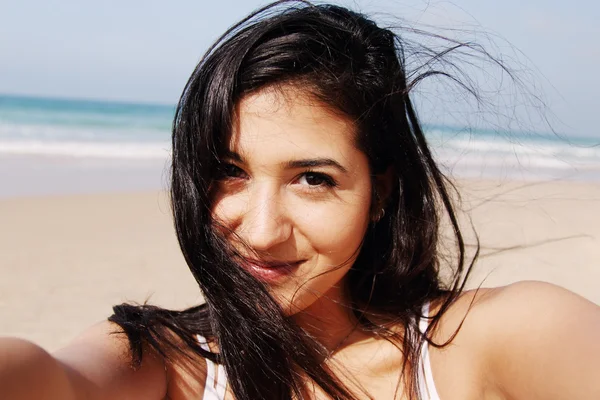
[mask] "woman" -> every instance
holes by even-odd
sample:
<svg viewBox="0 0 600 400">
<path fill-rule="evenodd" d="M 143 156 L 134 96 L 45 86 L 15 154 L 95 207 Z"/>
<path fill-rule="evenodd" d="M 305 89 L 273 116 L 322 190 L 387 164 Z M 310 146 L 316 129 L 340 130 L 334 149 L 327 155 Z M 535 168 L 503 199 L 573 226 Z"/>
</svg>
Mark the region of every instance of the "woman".
<svg viewBox="0 0 600 400">
<path fill-rule="evenodd" d="M 193 73 L 181 97 L 173 128 L 172 202 L 177 233 L 183 254 L 208 303 L 179 313 L 150 306 L 118 305 L 109 321 L 92 328 L 73 343 L 52 356 L 28 342 L 10 338 L 1 342 L 0 383 L 7 398 L 90 399 L 285 399 L 292 398 L 387 399 L 479 399 L 483 398 L 564 399 L 600 398 L 600 346 L 595 339 L 600 331 L 600 311 L 595 305 L 563 289 L 540 283 L 522 283 L 492 290 L 462 291 L 471 267 L 451 202 L 448 182 L 433 161 L 409 95 L 411 87 L 427 75 L 444 74 L 430 69 L 408 80 L 401 39 L 361 15 L 340 7 L 296 2 L 283 10 L 275 5 L 259 11 L 231 29 L 212 47 Z M 440 241 L 442 221 L 449 221 L 454 238 Z M 452 273 L 442 280 L 441 268 Z"/>
</svg>

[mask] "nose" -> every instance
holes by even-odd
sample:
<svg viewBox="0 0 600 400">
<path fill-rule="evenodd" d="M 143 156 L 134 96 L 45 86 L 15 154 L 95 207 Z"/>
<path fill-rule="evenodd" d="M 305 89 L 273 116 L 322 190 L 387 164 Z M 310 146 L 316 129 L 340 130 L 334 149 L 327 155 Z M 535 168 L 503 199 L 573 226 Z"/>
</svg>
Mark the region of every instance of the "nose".
<svg viewBox="0 0 600 400">
<path fill-rule="evenodd" d="M 277 188 L 270 188 L 266 185 L 259 185 L 251 190 L 248 209 L 243 218 L 242 229 L 242 237 L 251 248 L 258 252 L 265 252 L 277 245 L 286 241 L 291 235 L 291 224 L 287 215 L 284 202 L 282 196 Z"/>
</svg>

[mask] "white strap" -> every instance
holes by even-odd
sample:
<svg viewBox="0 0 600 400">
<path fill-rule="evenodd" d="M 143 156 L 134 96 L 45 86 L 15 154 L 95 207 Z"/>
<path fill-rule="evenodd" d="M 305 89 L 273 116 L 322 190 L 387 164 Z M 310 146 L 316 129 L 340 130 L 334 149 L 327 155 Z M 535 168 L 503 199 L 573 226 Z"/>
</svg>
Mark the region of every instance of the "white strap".
<svg viewBox="0 0 600 400">
<path fill-rule="evenodd" d="M 225 369 L 223 365 L 219 363 L 218 368 L 218 372 L 216 386 L 216 390 L 217 398 L 220 400 L 224 400 L 225 398 L 225 394 L 227 386 L 227 378 Z"/>
<path fill-rule="evenodd" d="M 434 381 L 431 367 L 428 342 L 424 340 L 421 351 L 421 356 L 419 370 L 419 389 L 424 400 L 441 400 L 437 392 Z M 423 318 L 420 319 L 419 326 L 421 333 L 425 333 L 428 327 L 429 323 L 426 317 L 429 317 L 429 303 L 426 303 L 423 308 L 423 313 L 422 311 Z"/>
<path fill-rule="evenodd" d="M 208 358 L 206 359 L 207 370 L 205 386 L 203 397 L 202 400 L 224 400 L 227 383 L 226 373 L 224 368 L 220 363 L 215 367 L 215 363 Z M 207 351 L 211 351 L 206 340 L 203 336 L 197 334 L 197 340 L 202 348 Z M 215 377 L 215 370 L 216 369 L 217 374 Z"/>
</svg>

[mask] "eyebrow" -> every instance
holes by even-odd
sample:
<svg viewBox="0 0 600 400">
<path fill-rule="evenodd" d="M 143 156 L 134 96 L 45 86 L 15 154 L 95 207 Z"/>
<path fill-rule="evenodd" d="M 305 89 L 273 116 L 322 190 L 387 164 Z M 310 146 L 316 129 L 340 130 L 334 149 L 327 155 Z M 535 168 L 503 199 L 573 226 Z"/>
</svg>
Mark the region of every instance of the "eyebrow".
<svg viewBox="0 0 600 400">
<path fill-rule="evenodd" d="M 348 173 L 347 169 L 345 168 L 335 160 L 327 158 L 318 158 L 314 159 L 310 159 L 294 160 L 289 161 L 285 164 L 288 169 L 308 168 L 321 167 L 327 166 L 336 168 L 343 173 Z"/>
<path fill-rule="evenodd" d="M 317 167 L 333 167 L 337 169 L 341 172 L 347 174 L 348 170 L 336 161 L 330 158 L 313 158 L 315 159 L 310 159 L 290 160 L 284 164 L 286 169 L 314 168 Z M 230 151 L 226 151 L 224 156 L 240 163 L 246 163 L 243 159 L 238 153 Z"/>
</svg>

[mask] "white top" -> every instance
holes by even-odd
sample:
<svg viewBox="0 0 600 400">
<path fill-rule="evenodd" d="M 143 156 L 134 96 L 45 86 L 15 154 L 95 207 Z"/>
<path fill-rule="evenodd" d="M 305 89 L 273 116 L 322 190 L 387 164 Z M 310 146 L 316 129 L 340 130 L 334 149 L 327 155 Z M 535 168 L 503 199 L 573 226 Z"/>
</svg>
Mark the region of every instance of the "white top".
<svg viewBox="0 0 600 400">
<path fill-rule="evenodd" d="M 207 367 L 207 375 L 204 393 L 202 400 L 224 400 L 227 384 L 227 378 L 225 368 L 220 364 L 216 365 L 213 361 L 206 359 Z M 441 400 L 435 387 L 430 362 L 428 341 L 424 341 L 421 351 L 420 364 L 418 367 L 419 390 L 423 400 Z M 206 339 L 200 335 L 197 336 L 200 346 L 205 350 L 210 351 Z M 424 318 L 419 321 L 419 329 L 423 334 L 428 326 L 428 320 Z M 429 304 L 426 304 L 423 309 L 423 315 L 429 316 Z"/>
</svg>

